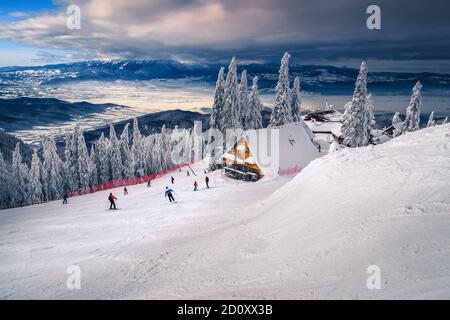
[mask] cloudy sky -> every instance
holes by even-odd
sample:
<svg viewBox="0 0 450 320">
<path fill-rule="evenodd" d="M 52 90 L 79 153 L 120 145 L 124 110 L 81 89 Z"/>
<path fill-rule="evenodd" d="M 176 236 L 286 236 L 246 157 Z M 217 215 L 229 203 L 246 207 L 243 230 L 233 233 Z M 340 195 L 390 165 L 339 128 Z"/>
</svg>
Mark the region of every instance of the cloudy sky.
<svg viewBox="0 0 450 320">
<path fill-rule="evenodd" d="M 0 66 L 15 65 L 32 65 L 100 58 L 137 58 L 174 59 L 182 61 L 223 62 L 235 55 L 242 61 L 278 61 L 285 50 L 290 52 L 295 62 L 307 64 L 326 64 L 356 66 L 364 59 L 368 60 L 372 70 L 382 70 L 450 72 L 450 2 L 446 0 L 313 0 L 78 0 L 0 0 Z M 366 10 L 370 4 L 377 4 L 381 9 L 381 30 L 369 30 L 366 26 L 367 15 Z M 68 30 L 66 9 L 71 3 L 81 7 L 81 30 Z"/>
</svg>

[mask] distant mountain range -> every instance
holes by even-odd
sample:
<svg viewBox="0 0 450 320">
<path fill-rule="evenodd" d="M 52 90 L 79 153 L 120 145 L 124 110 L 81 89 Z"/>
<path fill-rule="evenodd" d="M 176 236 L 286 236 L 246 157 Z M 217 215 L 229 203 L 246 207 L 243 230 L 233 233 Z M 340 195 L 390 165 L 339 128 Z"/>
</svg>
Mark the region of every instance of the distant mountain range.
<svg viewBox="0 0 450 320">
<path fill-rule="evenodd" d="M 97 60 L 62 64 L 28 67 L 0 67 L 0 96 L 5 95 L 27 96 L 30 89 L 39 86 L 46 86 L 63 84 L 68 82 L 93 80 L 100 81 L 131 80 L 129 81 L 163 79 L 182 79 L 189 78 L 193 81 L 204 81 L 214 85 L 220 65 L 216 64 L 184 63 L 171 60 Z M 319 93 L 334 94 L 348 93 L 353 87 L 358 73 L 356 69 L 344 67 L 308 65 L 297 65 L 290 65 L 290 72 L 292 76 L 300 76 L 302 80 L 302 90 Z M 448 92 L 450 85 L 450 75 L 444 74 L 420 73 L 374 72 L 368 76 L 369 89 L 373 92 L 379 94 L 409 94 L 414 83 L 419 79 L 424 85 L 424 90 L 440 90 Z M 273 90 L 278 77 L 279 64 L 253 64 L 239 64 L 239 72 L 246 68 L 250 76 L 257 75 L 260 79 L 260 87 L 264 90 Z"/>
<path fill-rule="evenodd" d="M 15 99 L 0 99 L 0 127 L 9 132 L 20 130 L 28 129 L 34 126 L 39 126 L 54 125 L 65 122 L 72 121 L 76 121 L 77 118 L 114 109 L 123 109 L 128 107 L 111 104 L 94 104 L 86 102 L 69 102 L 51 98 L 31 98 L 24 97 Z"/>
</svg>

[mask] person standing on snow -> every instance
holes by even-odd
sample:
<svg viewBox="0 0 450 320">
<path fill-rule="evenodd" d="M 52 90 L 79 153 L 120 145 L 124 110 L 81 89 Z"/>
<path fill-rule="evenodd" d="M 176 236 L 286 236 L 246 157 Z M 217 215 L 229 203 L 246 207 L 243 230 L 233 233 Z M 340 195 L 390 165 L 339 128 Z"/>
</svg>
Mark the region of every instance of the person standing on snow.
<svg viewBox="0 0 450 320">
<path fill-rule="evenodd" d="M 190 176 L 190 172 L 188 170 L 187 172 L 187 176 Z"/>
<path fill-rule="evenodd" d="M 148 180 L 147 187 L 151 187 L 151 180 Z"/>
<path fill-rule="evenodd" d="M 175 177 L 171 176 L 171 183 L 174 184 L 174 178 Z"/>
<path fill-rule="evenodd" d="M 209 189 L 209 177 L 207 176 L 205 176 L 205 182 L 208 189 Z"/>
<path fill-rule="evenodd" d="M 124 187 L 124 195 L 128 195 L 128 191 L 126 187 Z"/>
<path fill-rule="evenodd" d="M 67 204 L 68 202 L 68 198 L 69 196 L 67 192 L 64 192 L 63 197 L 63 204 Z"/>
<path fill-rule="evenodd" d="M 108 198 L 108 199 L 110 202 L 110 208 L 108 209 L 117 209 L 116 206 L 115 201 L 113 201 L 118 199 L 116 198 L 111 192 Z"/>
<path fill-rule="evenodd" d="M 169 187 L 166 187 L 165 192 L 165 197 L 168 197 L 170 202 L 173 202 L 171 201 L 175 202 L 175 200 L 172 193 L 174 192 L 173 190 L 168 188 Z"/>
<path fill-rule="evenodd" d="M 195 181 L 194 184 L 194 191 L 197 191 L 198 185 L 197 181 Z"/>
</svg>

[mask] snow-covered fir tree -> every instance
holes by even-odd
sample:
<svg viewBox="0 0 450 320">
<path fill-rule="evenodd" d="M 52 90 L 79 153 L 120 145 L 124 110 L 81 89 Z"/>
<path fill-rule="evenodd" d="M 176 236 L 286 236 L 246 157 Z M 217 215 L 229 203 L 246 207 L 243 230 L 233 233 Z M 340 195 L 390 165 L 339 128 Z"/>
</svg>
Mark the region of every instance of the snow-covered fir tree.
<svg viewBox="0 0 450 320">
<path fill-rule="evenodd" d="M 395 112 L 392 119 L 392 125 L 394 125 L 401 122 L 400 115 L 400 113 L 399 112 Z"/>
<path fill-rule="evenodd" d="M 368 93 L 367 97 L 366 110 L 366 124 L 367 134 L 367 138 L 369 141 L 372 135 L 372 131 L 375 127 L 376 122 L 373 109 L 372 95 Z"/>
<path fill-rule="evenodd" d="M 12 206 L 11 191 L 15 188 L 12 188 L 12 184 L 14 183 L 11 175 L 11 171 L 7 163 L 4 159 L 2 152 L 0 150 L 0 195 L 1 193 L 0 202 L 0 208 L 6 208 Z"/>
<path fill-rule="evenodd" d="M 133 172 L 134 176 L 141 177 L 139 176 L 144 176 L 144 166 L 145 168 L 144 159 L 144 151 L 143 140 L 142 136 L 140 132 L 137 118 L 133 118 L 133 143 L 131 148 L 133 164 Z"/>
<path fill-rule="evenodd" d="M 414 86 L 412 95 L 410 101 L 409 105 L 406 111 L 406 117 L 402 127 L 401 133 L 403 134 L 407 132 L 415 131 L 420 129 L 420 123 L 421 101 L 421 92 L 422 86 L 419 80 Z"/>
<path fill-rule="evenodd" d="M 64 165 L 57 152 L 57 149 L 55 141 L 52 137 L 44 141 L 43 146 L 43 157 L 42 172 L 44 184 L 44 197 L 45 201 L 49 201 L 54 200 L 59 198 L 63 190 L 63 183 Z"/>
<path fill-rule="evenodd" d="M 37 204 L 43 202 L 42 169 L 42 165 L 40 160 L 36 152 L 33 152 L 30 170 L 29 175 L 29 198 L 30 196 L 29 203 L 32 204 Z"/>
<path fill-rule="evenodd" d="M 78 188 L 79 184 L 78 163 L 77 165 L 78 157 L 77 147 L 78 135 L 78 127 L 75 127 L 72 135 L 66 135 L 66 140 L 65 138 L 66 143 L 64 155 L 65 160 L 64 163 L 64 177 L 63 181 L 65 190 L 75 190 Z"/>
<path fill-rule="evenodd" d="M 210 128 L 213 128 L 221 130 L 222 129 L 220 125 L 221 123 L 222 111 L 224 106 L 225 86 L 224 71 L 224 67 L 221 67 L 219 71 L 218 77 L 216 83 L 213 106 L 212 107 L 212 112 L 210 118 Z"/>
<path fill-rule="evenodd" d="M 262 128 L 262 120 L 261 111 L 263 107 L 259 96 L 258 87 L 258 78 L 256 75 L 253 79 L 253 83 L 249 97 L 248 108 L 247 113 L 245 119 L 245 130 L 254 129 L 258 129 Z"/>
<path fill-rule="evenodd" d="M 109 148 L 108 153 L 109 155 L 111 175 L 111 180 L 116 181 L 122 179 L 123 164 L 121 157 L 119 139 L 118 141 L 114 126 L 112 124 L 110 125 Z"/>
<path fill-rule="evenodd" d="M 122 160 L 123 166 L 123 178 L 127 179 L 133 177 L 133 158 L 132 153 L 130 148 L 129 133 L 129 123 L 127 123 L 124 128 L 120 138 L 120 152 Z"/>
<path fill-rule="evenodd" d="M 446 124 L 448 121 L 448 117 L 446 116 L 442 122 L 442 124 Z"/>
<path fill-rule="evenodd" d="M 97 155 L 95 151 L 95 146 L 91 144 L 91 148 L 89 156 L 90 159 L 89 164 L 90 165 L 89 170 L 89 174 L 90 178 L 89 183 L 90 187 L 93 188 L 99 184 L 99 179 L 97 163 L 98 165 L 98 159 Z"/>
<path fill-rule="evenodd" d="M 368 141 L 367 128 L 367 70 L 366 63 L 362 62 L 357 80 L 356 81 L 355 88 L 352 100 L 346 104 L 342 122 L 342 129 L 341 127 L 343 142 L 344 144 L 350 147 L 359 147 L 367 145 Z"/>
<path fill-rule="evenodd" d="M 429 117 L 429 119 L 427 123 L 427 127 L 430 127 L 435 126 L 435 122 L 434 117 L 435 111 L 432 111 L 432 112 Z"/>
<path fill-rule="evenodd" d="M 300 78 L 296 77 L 294 81 L 293 87 L 291 90 L 291 105 L 293 122 L 299 122 L 301 119 L 300 115 L 301 113 L 301 103 L 300 82 Z"/>
<path fill-rule="evenodd" d="M 247 71 L 243 69 L 239 86 L 239 107 L 238 114 L 239 112 L 239 117 L 241 120 L 241 128 L 244 128 L 245 124 L 245 119 L 248 109 L 249 102 L 248 83 Z"/>
<path fill-rule="evenodd" d="M 275 99 L 271 116 L 269 127 L 274 127 L 294 122 L 293 121 L 292 111 L 291 104 L 291 98 L 289 84 L 289 63 L 290 55 L 286 52 L 281 60 L 281 64 L 279 72 L 279 79 L 277 84 L 276 89 Z"/>
<path fill-rule="evenodd" d="M 85 141 L 83 131 L 80 127 L 77 137 L 78 139 L 77 143 L 78 161 L 77 160 L 78 166 L 79 182 L 78 189 L 83 190 L 88 189 L 90 185 L 91 179 L 90 173 L 91 167 L 90 162 L 90 158 Z"/>
<path fill-rule="evenodd" d="M 109 140 L 105 138 L 103 132 L 97 142 L 96 141 L 97 161 L 98 161 L 97 166 L 99 173 L 99 181 L 100 183 L 110 181 L 111 179 L 109 155 Z"/>
<path fill-rule="evenodd" d="M 236 129 L 241 127 L 241 123 L 239 109 L 240 104 L 239 97 L 239 90 L 237 74 L 237 66 L 235 57 L 233 57 L 229 66 L 225 85 L 225 90 L 224 105 L 220 120 L 222 132 L 224 132 L 228 129 Z"/>
<path fill-rule="evenodd" d="M 22 162 L 22 157 L 20 149 L 20 143 L 17 143 L 15 149 L 12 154 L 12 175 L 14 183 L 11 185 L 13 198 L 13 202 L 17 205 L 25 205 L 29 203 L 28 190 L 29 175 L 29 171 L 27 165 Z"/>
</svg>

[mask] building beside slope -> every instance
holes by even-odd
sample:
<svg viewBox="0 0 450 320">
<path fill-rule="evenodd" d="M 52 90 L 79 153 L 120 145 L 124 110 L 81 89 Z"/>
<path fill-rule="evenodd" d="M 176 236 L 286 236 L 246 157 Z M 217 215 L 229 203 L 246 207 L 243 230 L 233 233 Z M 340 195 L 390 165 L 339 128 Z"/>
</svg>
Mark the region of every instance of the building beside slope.
<svg viewBox="0 0 450 320">
<path fill-rule="evenodd" d="M 233 146 L 226 151 L 223 157 L 223 161 L 224 165 L 223 170 L 226 175 L 233 178 L 249 181 L 256 181 L 265 176 L 281 175 L 298 173 L 315 158 L 321 156 L 321 147 L 316 143 L 314 134 L 304 122 L 304 121 L 277 127 L 246 131 L 237 141 Z"/>
</svg>

